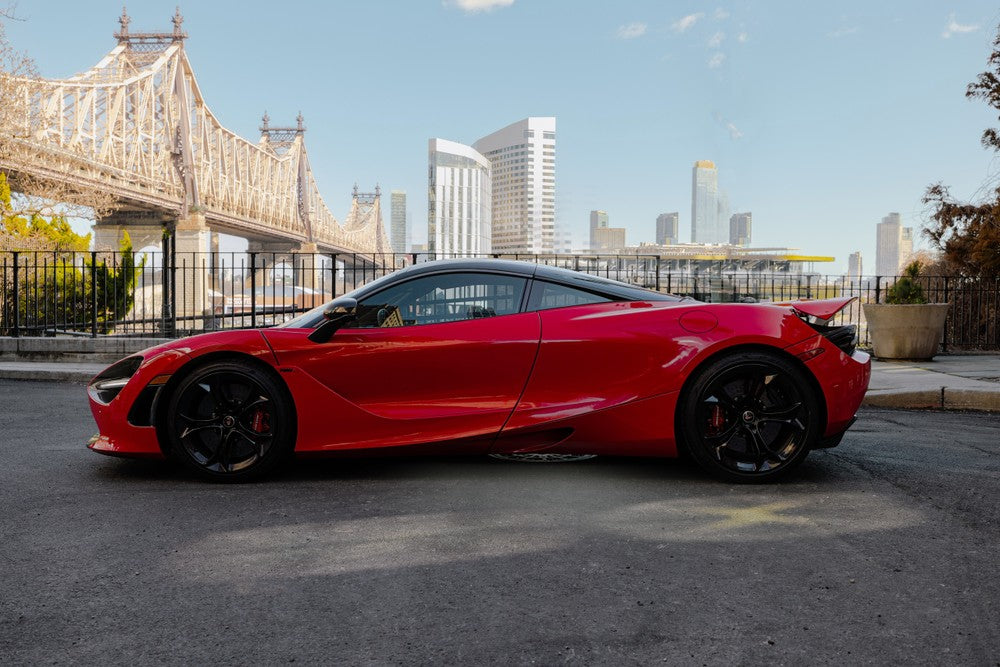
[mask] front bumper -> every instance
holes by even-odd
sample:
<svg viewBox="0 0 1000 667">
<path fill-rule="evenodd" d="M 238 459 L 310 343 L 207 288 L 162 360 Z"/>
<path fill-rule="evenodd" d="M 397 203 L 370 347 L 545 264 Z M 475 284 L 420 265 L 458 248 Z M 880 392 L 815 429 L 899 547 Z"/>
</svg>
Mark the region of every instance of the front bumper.
<svg viewBox="0 0 1000 667">
<path fill-rule="evenodd" d="M 100 433 L 89 440 L 88 448 L 99 453 L 114 456 L 148 458 L 164 458 L 163 452 L 158 439 L 155 426 L 149 416 L 154 408 L 154 403 L 150 401 L 150 384 L 163 386 L 164 379 L 189 360 L 188 355 L 178 350 L 166 350 L 144 360 L 136 372 L 118 394 L 109 403 L 103 403 L 90 395 L 90 407 Z M 136 418 L 144 412 L 143 418 Z"/>
</svg>

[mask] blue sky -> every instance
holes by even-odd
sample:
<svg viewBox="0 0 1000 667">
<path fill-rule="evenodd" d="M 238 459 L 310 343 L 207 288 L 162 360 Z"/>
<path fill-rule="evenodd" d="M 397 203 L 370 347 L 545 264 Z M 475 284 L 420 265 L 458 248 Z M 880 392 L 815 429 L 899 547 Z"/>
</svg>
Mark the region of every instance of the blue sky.
<svg viewBox="0 0 1000 667">
<path fill-rule="evenodd" d="M 682 242 L 690 238 L 691 164 L 701 158 L 715 161 L 733 210 L 754 212 L 754 246 L 789 246 L 838 258 L 836 263 L 815 266 L 819 272 L 843 272 L 849 252 L 863 251 L 866 271 L 874 270 L 875 225 L 889 211 L 901 211 L 906 224 L 921 227 L 926 214 L 920 199 L 926 185 L 941 180 L 960 197 L 975 197 L 994 168 L 993 158 L 978 143 L 982 130 L 997 121 L 984 104 L 964 99 L 965 86 L 984 68 L 1000 17 L 996 2 L 726 2 L 517 0 L 372 0 L 360 2 L 205 0 L 182 3 L 189 56 L 208 104 L 224 125 L 252 138 L 266 109 L 274 124 L 292 124 L 300 109 L 305 117 L 310 159 L 327 203 L 340 219 L 347 213 L 352 185 L 406 190 L 415 241 L 426 236 L 427 139 L 439 137 L 466 143 L 532 114 L 557 116 L 557 218 L 583 243 L 590 209 L 607 209 L 612 225 L 628 227 L 628 242 L 653 241 L 656 215 L 679 210 Z M 64 77 L 92 66 L 113 46 L 120 0 L 21 0 L 6 31 L 14 46 L 28 51 L 45 77 Z M 132 30 L 168 30 L 176 2 L 129 1 Z"/>
</svg>

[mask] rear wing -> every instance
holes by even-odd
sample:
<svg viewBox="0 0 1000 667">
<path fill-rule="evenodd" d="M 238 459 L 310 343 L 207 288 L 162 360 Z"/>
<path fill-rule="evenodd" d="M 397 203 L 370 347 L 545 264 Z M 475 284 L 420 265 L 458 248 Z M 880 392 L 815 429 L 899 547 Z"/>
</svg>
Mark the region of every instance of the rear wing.
<svg viewBox="0 0 1000 667">
<path fill-rule="evenodd" d="M 788 306 L 801 316 L 813 317 L 823 322 L 827 321 L 853 301 L 859 297 L 851 296 L 849 297 L 843 297 L 826 299 L 794 301 L 778 303 L 777 305 Z"/>
</svg>

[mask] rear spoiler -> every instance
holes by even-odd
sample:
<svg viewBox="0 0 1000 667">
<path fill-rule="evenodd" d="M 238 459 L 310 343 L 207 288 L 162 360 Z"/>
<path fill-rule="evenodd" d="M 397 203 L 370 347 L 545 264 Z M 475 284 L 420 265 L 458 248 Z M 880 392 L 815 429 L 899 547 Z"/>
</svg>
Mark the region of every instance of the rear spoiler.
<svg viewBox="0 0 1000 667">
<path fill-rule="evenodd" d="M 826 299 L 783 302 L 775 305 L 790 306 L 797 314 L 814 317 L 822 321 L 827 321 L 853 301 L 859 297 L 852 296 L 850 297 L 845 297 Z"/>
</svg>

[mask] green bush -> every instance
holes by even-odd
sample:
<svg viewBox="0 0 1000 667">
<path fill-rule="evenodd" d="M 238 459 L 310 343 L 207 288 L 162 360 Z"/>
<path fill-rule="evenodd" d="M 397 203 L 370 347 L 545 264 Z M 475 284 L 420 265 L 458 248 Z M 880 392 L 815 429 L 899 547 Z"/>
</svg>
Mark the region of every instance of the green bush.
<svg viewBox="0 0 1000 667">
<path fill-rule="evenodd" d="M 916 280 L 922 267 L 919 261 L 913 261 L 904 270 L 905 275 L 889 288 L 885 300 L 886 304 L 926 304 L 927 300 L 924 294 L 923 288 Z"/>
</svg>

